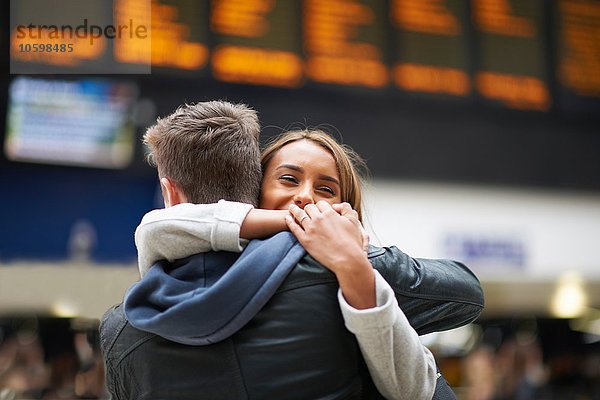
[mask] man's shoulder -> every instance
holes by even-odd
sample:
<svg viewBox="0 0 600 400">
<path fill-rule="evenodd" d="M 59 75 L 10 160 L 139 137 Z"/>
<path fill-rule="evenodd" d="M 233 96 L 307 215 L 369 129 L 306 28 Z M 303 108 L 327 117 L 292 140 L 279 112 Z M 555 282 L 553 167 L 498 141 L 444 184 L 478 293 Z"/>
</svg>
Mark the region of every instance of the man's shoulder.
<svg viewBox="0 0 600 400">
<path fill-rule="evenodd" d="M 101 349 L 106 359 L 116 359 L 120 358 L 122 354 L 126 353 L 131 346 L 135 344 L 139 345 L 143 342 L 142 335 L 148 339 L 156 336 L 150 333 L 140 331 L 132 327 L 127 320 L 122 304 L 118 304 L 110 308 L 104 315 L 101 320 L 99 328 Z"/>
<path fill-rule="evenodd" d="M 283 285 L 292 283 L 297 284 L 298 282 L 311 281 L 315 283 L 322 283 L 337 282 L 336 276 L 328 268 L 324 266 L 310 255 L 306 253 L 296 265 Z M 380 269 L 388 263 L 393 264 L 391 261 L 393 258 L 399 256 L 395 253 L 401 253 L 397 248 L 380 247 L 369 245 L 368 254 L 368 258 L 375 269 Z"/>
<path fill-rule="evenodd" d="M 124 312 L 122 304 L 117 304 L 108 309 L 104 314 L 101 319 L 99 328 L 101 333 L 105 332 L 107 333 L 115 331 L 119 329 L 122 325 L 126 324 L 127 320 Z"/>
<path fill-rule="evenodd" d="M 254 252 L 263 254 L 269 256 L 276 256 L 281 254 L 281 252 L 285 252 L 299 243 L 292 233 L 288 231 L 283 231 L 264 239 L 256 239 L 250 240 L 248 244 L 241 254 L 253 253 Z"/>
<path fill-rule="evenodd" d="M 117 337 L 127 323 L 127 321 L 123 309 L 122 304 L 118 304 L 107 310 L 101 319 L 99 327 L 101 349 L 104 354 L 109 354 Z"/>
<path fill-rule="evenodd" d="M 332 272 L 309 254 L 305 253 L 290 271 L 289 274 L 278 290 L 278 292 L 311 285 L 337 283 L 337 278 Z M 368 257 L 370 261 L 376 269 L 390 261 L 389 258 L 396 256 L 395 252 L 399 252 L 397 248 L 379 247 L 370 245 L 368 251 Z M 289 246 L 289 243 L 297 243 L 295 237 L 289 232 L 283 232 L 273 237 L 278 239 L 272 240 L 268 239 L 269 243 L 277 244 L 283 247 Z M 273 246 L 265 246 L 267 252 L 272 250 Z M 264 243 L 266 241 L 258 241 Z"/>
<path fill-rule="evenodd" d="M 328 268 L 324 266 L 307 253 L 295 264 L 284 281 L 282 283 L 277 292 L 285 291 L 303 287 L 324 284 L 338 284 L 336 276 Z"/>
</svg>

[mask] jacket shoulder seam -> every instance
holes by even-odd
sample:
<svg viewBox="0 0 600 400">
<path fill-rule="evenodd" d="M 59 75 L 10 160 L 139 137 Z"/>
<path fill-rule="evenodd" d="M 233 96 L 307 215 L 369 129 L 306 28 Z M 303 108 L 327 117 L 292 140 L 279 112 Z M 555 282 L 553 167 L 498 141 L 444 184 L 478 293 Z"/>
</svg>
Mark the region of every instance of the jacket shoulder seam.
<svg viewBox="0 0 600 400">
<path fill-rule="evenodd" d="M 394 292 L 398 295 L 408 298 L 416 298 L 428 300 L 437 300 L 442 301 L 448 303 L 452 303 L 467 304 L 476 306 L 480 307 L 484 307 L 484 304 L 476 302 L 475 301 L 463 298 L 459 298 L 453 297 L 455 298 L 449 299 L 444 296 L 440 296 L 424 294 L 420 294 L 408 291 L 399 290 L 394 288 Z"/>
<path fill-rule="evenodd" d="M 299 282 L 290 283 L 279 288 L 276 292 L 276 294 L 305 287 L 318 285 L 331 284 L 337 284 L 337 280 L 329 278 L 321 278 L 317 279 L 313 279 L 303 280 Z"/>
<path fill-rule="evenodd" d="M 140 346 L 151 339 L 157 336 L 155 335 L 150 333 L 146 333 L 144 336 L 137 340 L 124 351 L 118 358 L 115 363 L 115 365 L 119 365 L 128 355 Z"/>
<path fill-rule="evenodd" d="M 100 331 L 101 341 L 108 339 L 109 344 L 105 351 L 107 355 L 111 352 L 118 338 L 127 324 L 127 319 L 122 319 L 118 322 L 116 331 L 113 335 L 109 334 L 107 339 L 107 335 L 102 333 L 106 331 L 102 328 L 106 326 L 107 320 L 112 316 L 108 315 L 101 322 L 100 327 Z M 116 305 L 108 312 L 115 311 L 118 305 Z"/>
</svg>

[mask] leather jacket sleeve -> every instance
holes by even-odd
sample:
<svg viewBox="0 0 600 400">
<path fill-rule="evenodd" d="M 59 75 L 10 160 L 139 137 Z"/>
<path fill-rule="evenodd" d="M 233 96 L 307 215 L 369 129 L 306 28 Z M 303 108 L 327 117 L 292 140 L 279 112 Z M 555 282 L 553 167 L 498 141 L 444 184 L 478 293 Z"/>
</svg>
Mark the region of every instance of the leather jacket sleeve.
<svg viewBox="0 0 600 400">
<path fill-rule="evenodd" d="M 114 350 L 115 346 L 120 347 L 116 343 L 117 339 L 121 334 L 125 327 L 127 322 L 121 306 L 117 305 L 110 308 L 104 315 L 101 320 L 99 329 L 100 335 L 100 339 L 101 351 L 104 357 L 105 375 L 105 383 L 109 396 L 109 400 L 123 400 L 127 398 L 126 391 L 120 390 L 124 385 L 120 382 L 118 368 L 119 361 L 115 357 L 115 353 L 119 357 L 119 349 Z"/>
<path fill-rule="evenodd" d="M 475 320 L 482 312 L 484 305 L 483 291 L 477 277 L 463 264 L 456 261 L 412 258 L 395 247 L 381 247 L 370 246 L 368 255 L 372 265 L 391 286 L 394 291 L 400 307 L 404 312 L 410 323 L 419 335 L 456 328 L 467 324 Z"/>
</svg>

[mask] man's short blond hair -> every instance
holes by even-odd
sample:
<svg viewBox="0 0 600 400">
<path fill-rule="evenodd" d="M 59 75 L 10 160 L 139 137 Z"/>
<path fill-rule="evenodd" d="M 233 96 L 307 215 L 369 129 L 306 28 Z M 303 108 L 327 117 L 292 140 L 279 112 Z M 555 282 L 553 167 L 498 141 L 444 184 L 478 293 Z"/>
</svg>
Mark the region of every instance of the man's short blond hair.
<svg viewBox="0 0 600 400">
<path fill-rule="evenodd" d="M 234 104 L 223 101 L 211 101 L 181 106 L 172 114 L 164 118 L 159 118 L 156 124 L 148 129 L 143 139 L 149 150 L 148 158 L 151 164 L 157 166 L 159 178 L 166 177 L 176 182 L 191 203 L 214 203 L 221 199 L 249 203 L 257 206 L 262 175 L 260 163 L 259 138 L 260 128 L 256 111 L 243 104 Z"/>
</svg>

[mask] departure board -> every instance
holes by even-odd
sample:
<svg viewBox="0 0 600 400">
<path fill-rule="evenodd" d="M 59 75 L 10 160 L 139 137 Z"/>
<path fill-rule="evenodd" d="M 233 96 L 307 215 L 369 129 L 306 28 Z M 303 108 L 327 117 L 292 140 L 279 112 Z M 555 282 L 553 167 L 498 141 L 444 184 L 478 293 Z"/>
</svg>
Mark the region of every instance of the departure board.
<svg viewBox="0 0 600 400">
<path fill-rule="evenodd" d="M 560 85 L 564 104 L 567 108 L 582 107 L 584 102 L 588 107 L 594 107 L 597 111 L 600 106 L 600 0 L 583 0 L 567 1 L 561 0 L 558 7 L 557 52 L 557 79 Z"/>
<path fill-rule="evenodd" d="M 212 56 L 211 63 L 214 76 L 221 81 L 289 87 L 299 87 L 304 81 L 303 62 L 301 52 L 300 3 L 296 1 L 282 0 L 212 0 L 210 12 L 210 28 L 214 36 L 215 45 Z"/>
<path fill-rule="evenodd" d="M 158 67 L 154 72 L 165 69 L 184 70 L 199 70 L 205 67 L 208 63 L 209 52 L 207 44 L 208 33 L 205 21 L 207 20 L 207 8 L 203 1 L 189 0 L 151 0 L 151 48 L 140 48 L 134 43 L 115 41 L 115 59 L 124 63 L 134 63 L 145 62 L 150 57 L 152 68 Z M 125 23 L 136 16 L 145 17 L 146 8 L 140 7 L 138 0 L 114 0 L 115 16 L 116 24 Z"/>
<path fill-rule="evenodd" d="M 10 53 L 11 74 L 69 73 L 98 74 L 109 73 L 175 75 L 187 79 L 212 79 L 222 82 L 270 86 L 297 89 L 309 86 L 367 88 L 388 92 L 407 93 L 431 99 L 451 99 L 525 111 L 576 110 L 600 111 L 600 0 L 195 0 L 118 0 L 106 1 L 54 0 L 11 0 Z M 114 40 L 106 36 L 112 26 L 132 30 L 149 28 L 149 40 Z M 32 51 L 49 41 L 72 52 Z M 90 30 L 92 25 L 104 28 L 104 34 L 96 38 Z M 69 4 L 67 13 L 58 8 L 56 4 Z M 63 25 L 79 34 L 67 36 Z"/>
<path fill-rule="evenodd" d="M 550 108 L 551 102 L 547 81 L 547 60 L 543 37 L 545 28 L 543 8 L 547 3 L 543 0 L 472 0 L 472 18 L 476 32 L 478 45 L 477 50 L 478 56 L 476 61 L 477 67 L 474 79 L 476 89 L 484 99 L 517 109 L 546 111 Z"/>
<path fill-rule="evenodd" d="M 467 0 L 392 0 L 390 4 L 390 18 L 394 27 L 395 37 L 393 68 L 393 80 L 399 88 L 413 92 L 431 93 L 458 96 L 467 96 L 471 91 L 471 82 L 469 74 L 469 57 L 467 35 L 469 24 Z"/>
<path fill-rule="evenodd" d="M 386 63 L 384 52 L 387 44 L 386 35 L 387 17 L 386 0 L 303 0 L 303 21 L 304 49 L 306 57 L 306 73 L 308 78 L 314 82 L 373 87 L 383 87 L 389 83 L 389 69 Z"/>
<path fill-rule="evenodd" d="M 155 72 L 173 69 L 177 71 L 200 70 L 208 64 L 209 52 L 207 44 L 208 30 L 208 8 L 206 2 L 191 0 L 128 0 L 96 1 L 60 0 L 54 3 L 43 0 L 13 0 L 11 4 L 11 21 L 15 21 L 16 29 L 12 32 L 11 65 L 20 68 L 20 73 L 133 73 L 142 74 L 151 72 L 151 67 L 157 67 Z M 38 52 L 42 44 L 53 51 Z M 24 63 L 30 63 L 35 67 L 29 70 L 24 69 Z M 43 68 L 38 65 L 56 66 L 55 69 Z M 34 2 L 38 10 L 31 10 Z M 135 30 L 136 35 L 129 34 Z"/>
</svg>

